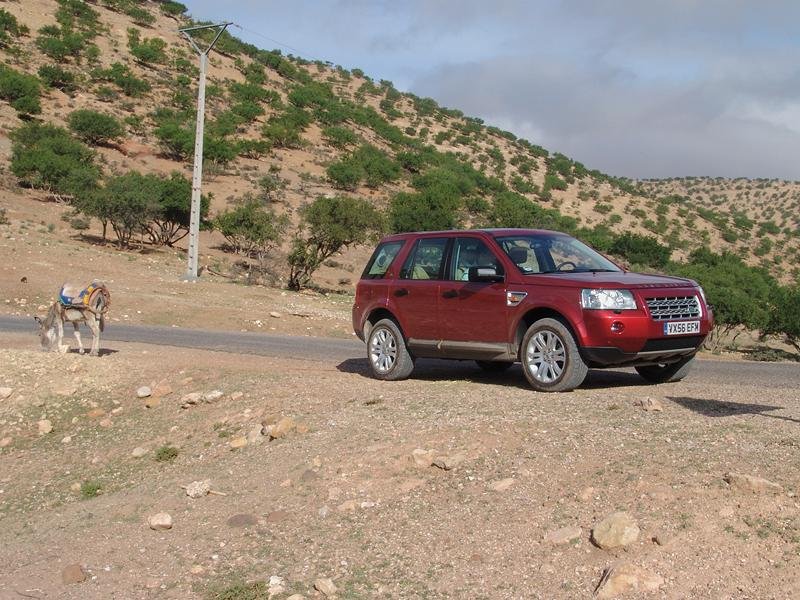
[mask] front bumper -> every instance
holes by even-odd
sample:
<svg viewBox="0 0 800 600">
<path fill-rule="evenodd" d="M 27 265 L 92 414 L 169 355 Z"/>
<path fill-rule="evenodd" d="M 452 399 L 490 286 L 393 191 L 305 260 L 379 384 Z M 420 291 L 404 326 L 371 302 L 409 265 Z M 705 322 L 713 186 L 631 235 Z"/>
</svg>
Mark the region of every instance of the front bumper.
<svg viewBox="0 0 800 600">
<path fill-rule="evenodd" d="M 674 338 L 648 340 L 639 352 L 627 352 L 617 347 L 584 347 L 580 349 L 581 356 L 589 367 L 640 366 L 673 363 L 695 354 L 705 339 L 705 335 Z"/>
</svg>

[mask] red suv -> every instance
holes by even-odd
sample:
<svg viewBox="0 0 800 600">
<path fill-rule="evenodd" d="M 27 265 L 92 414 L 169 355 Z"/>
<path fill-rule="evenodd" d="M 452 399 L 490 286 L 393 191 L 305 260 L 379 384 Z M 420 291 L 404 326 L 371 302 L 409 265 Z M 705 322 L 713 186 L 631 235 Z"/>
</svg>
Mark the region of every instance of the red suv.
<svg viewBox="0 0 800 600">
<path fill-rule="evenodd" d="M 416 357 L 474 360 L 484 370 L 500 372 L 519 361 L 531 386 L 538 391 L 569 391 L 582 384 L 589 368 L 633 366 L 649 382 L 679 381 L 688 373 L 692 359 L 713 325 L 713 317 L 701 287 L 695 281 L 674 277 L 627 272 L 570 235 L 546 230 L 489 229 L 481 230 L 411 233 L 388 236 L 379 242 L 357 285 L 353 314 L 354 332 L 367 343 L 369 363 L 376 378 L 395 381 L 410 376 Z"/>
</svg>

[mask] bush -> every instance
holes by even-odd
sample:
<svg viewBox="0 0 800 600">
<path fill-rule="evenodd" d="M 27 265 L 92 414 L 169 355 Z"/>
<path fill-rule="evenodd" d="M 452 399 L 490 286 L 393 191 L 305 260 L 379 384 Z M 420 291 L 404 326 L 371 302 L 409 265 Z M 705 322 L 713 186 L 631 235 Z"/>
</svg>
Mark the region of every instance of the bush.
<svg viewBox="0 0 800 600">
<path fill-rule="evenodd" d="M 368 201 L 342 196 L 331 198 L 321 197 L 301 209 L 301 230 L 294 240 L 288 258 L 290 269 L 288 288 L 296 290 L 307 285 L 312 275 L 323 262 L 344 248 L 356 244 L 363 243 L 383 231 L 383 218 Z"/>
<path fill-rule="evenodd" d="M 262 203 L 251 197 L 245 197 L 238 205 L 217 215 L 213 222 L 213 227 L 224 236 L 230 248 L 237 254 L 241 254 L 255 258 L 262 264 L 269 254 L 278 244 L 288 226 L 288 219 L 286 215 L 276 216 L 274 212 L 264 207 Z"/>
<path fill-rule="evenodd" d="M 24 24 L 20 24 L 14 15 L 3 9 L 0 9 L 0 47 L 8 48 L 11 44 L 12 38 L 16 38 L 28 34 L 29 30 Z"/>
<path fill-rule="evenodd" d="M 136 60 L 143 64 L 162 63 L 166 62 L 166 53 L 165 55 L 166 42 L 159 38 L 140 38 L 139 30 L 135 28 L 128 28 L 128 46 L 132 54 Z"/>
<path fill-rule="evenodd" d="M 68 122 L 70 129 L 74 132 L 77 137 L 90 144 L 95 145 L 104 145 L 114 141 L 119 138 L 124 134 L 124 129 L 122 125 L 114 116 L 89 109 L 81 109 L 73 112 L 69 115 Z"/>
<path fill-rule="evenodd" d="M 328 166 L 326 170 L 327 175 L 333 186 L 337 188 L 351 191 L 355 191 L 364 174 L 363 170 L 359 165 L 347 160 L 343 160 L 332 163 Z"/>
<path fill-rule="evenodd" d="M 42 65 L 38 70 L 39 78 L 49 87 L 59 89 L 64 92 L 70 94 L 76 90 L 76 79 L 75 74 L 55 64 L 50 65 Z"/>
<path fill-rule="evenodd" d="M 187 11 L 187 7 L 182 3 L 171 0 L 162 0 L 159 4 L 159 9 L 164 13 L 171 16 L 177 16 L 183 14 Z"/>
<path fill-rule="evenodd" d="M 331 126 L 323 128 L 322 133 L 323 137 L 326 142 L 333 147 L 340 149 L 344 149 L 358 142 L 358 137 L 354 132 L 347 128 L 338 126 Z"/>
<path fill-rule="evenodd" d="M 146 229 L 151 241 L 155 244 L 164 245 L 171 247 L 178 241 L 184 238 L 189 232 L 192 190 L 191 181 L 177 172 L 173 172 L 168 178 L 158 178 L 158 183 L 153 187 L 157 192 L 157 209 L 153 212 L 151 222 L 147 223 Z M 200 227 L 206 227 L 210 201 L 206 195 L 202 195 L 200 205 Z"/>
<path fill-rule="evenodd" d="M 69 58 L 80 59 L 81 53 L 87 46 L 87 40 L 85 36 L 70 29 L 53 26 L 46 26 L 39 30 L 40 35 L 36 38 L 36 45 L 47 56 L 57 61 L 64 61 Z"/>
<path fill-rule="evenodd" d="M 669 261 L 671 252 L 669 248 L 660 244 L 655 238 L 629 232 L 625 232 L 616 239 L 609 250 L 611 254 L 622 257 L 634 264 L 642 265 L 658 269 L 665 267 Z"/>
<path fill-rule="evenodd" d="M 301 109 L 290 107 L 284 113 L 272 116 L 262 129 L 262 135 L 276 147 L 289 148 L 298 148 L 302 146 L 301 134 L 308 126 L 311 122 L 311 115 Z"/>
<path fill-rule="evenodd" d="M 103 188 L 97 191 L 89 205 L 84 207 L 83 211 L 110 224 L 116 236 L 119 247 L 128 247 L 134 235 L 138 233 L 144 234 L 148 229 L 148 225 L 160 214 L 159 196 L 160 181 L 156 175 L 143 175 L 135 171 L 108 178 Z"/>
<path fill-rule="evenodd" d="M 327 170 L 328 175 L 335 187 L 343 189 L 354 190 L 361 180 L 365 180 L 366 185 L 374 188 L 384 183 L 394 181 L 399 178 L 401 170 L 399 165 L 384 152 L 376 147 L 369 144 L 364 144 L 347 157 L 330 165 Z"/>
<path fill-rule="evenodd" d="M 40 91 L 40 84 L 36 77 L 22 73 L 0 63 L 0 98 L 9 102 L 19 115 L 24 116 L 42 113 L 39 99 Z"/>
<path fill-rule="evenodd" d="M 100 494 L 102 487 L 101 482 L 94 480 L 86 480 L 81 483 L 80 488 L 81 496 L 86 499 L 94 498 Z"/>
<path fill-rule="evenodd" d="M 112 82 L 120 88 L 126 96 L 137 97 L 150 90 L 150 85 L 145 81 L 135 76 L 129 67 L 118 62 L 112 64 L 108 69 L 102 70 L 97 70 L 92 74 L 99 80 Z"/>
<path fill-rule="evenodd" d="M 169 462 L 173 460 L 178 456 L 179 452 L 178 448 L 169 445 L 165 445 L 160 447 L 155 451 L 154 455 L 154 459 L 158 462 Z"/>
<path fill-rule="evenodd" d="M 794 347 L 796 351 L 800 353 L 800 285 L 783 287 L 774 287 L 771 297 L 773 308 L 768 321 L 763 332 L 782 335 L 787 343 Z"/>
<path fill-rule="evenodd" d="M 95 189 L 101 172 L 94 164 L 94 153 L 81 142 L 71 137 L 67 130 L 51 125 L 45 125 L 33 122 L 23 125 L 11 133 L 12 147 L 11 169 L 23 185 L 46 190 L 56 194 L 77 197 L 86 195 Z"/>
</svg>

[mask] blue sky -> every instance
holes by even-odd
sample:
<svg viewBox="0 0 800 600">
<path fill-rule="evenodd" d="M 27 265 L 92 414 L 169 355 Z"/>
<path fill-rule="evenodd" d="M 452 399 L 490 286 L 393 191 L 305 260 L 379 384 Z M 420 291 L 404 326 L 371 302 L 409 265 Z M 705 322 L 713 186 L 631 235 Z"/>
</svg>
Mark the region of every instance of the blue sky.
<svg viewBox="0 0 800 600">
<path fill-rule="evenodd" d="M 233 21 L 245 27 L 231 32 L 255 45 L 362 69 L 373 78 L 392 80 L 398 89 L 434 98 L 443 106 L 457 108 L 608 173 L 632 177 L 662 177 L 692 175 L 800 178 L 800 7 L 800 3 L 774 0 L 677 0 L 654 2 L 639 0 L 549 1 L 487 0 L 346 0 L 281 2 L 248 0 L 184 0 L 194 18 Z"/>
</svg>

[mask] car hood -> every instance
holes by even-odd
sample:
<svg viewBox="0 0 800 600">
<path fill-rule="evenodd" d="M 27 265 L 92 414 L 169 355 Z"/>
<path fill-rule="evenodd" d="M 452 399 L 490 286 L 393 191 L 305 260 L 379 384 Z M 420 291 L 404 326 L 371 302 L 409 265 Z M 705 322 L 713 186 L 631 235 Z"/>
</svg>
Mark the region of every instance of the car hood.
<svg viewBox="0 0 800 600">
<path fill-rule="evenodd" d="M 697 284 L 689 279 L 669 276 L 628 272 L 566 273 L 559 274 L 531 274 L 524 277 L 525 283 L 545 282 L 549 285 L 557 285 L 586 288 L 624 288 L 628 289 L 679 288 L 693 287 Z"/>
</svg>

